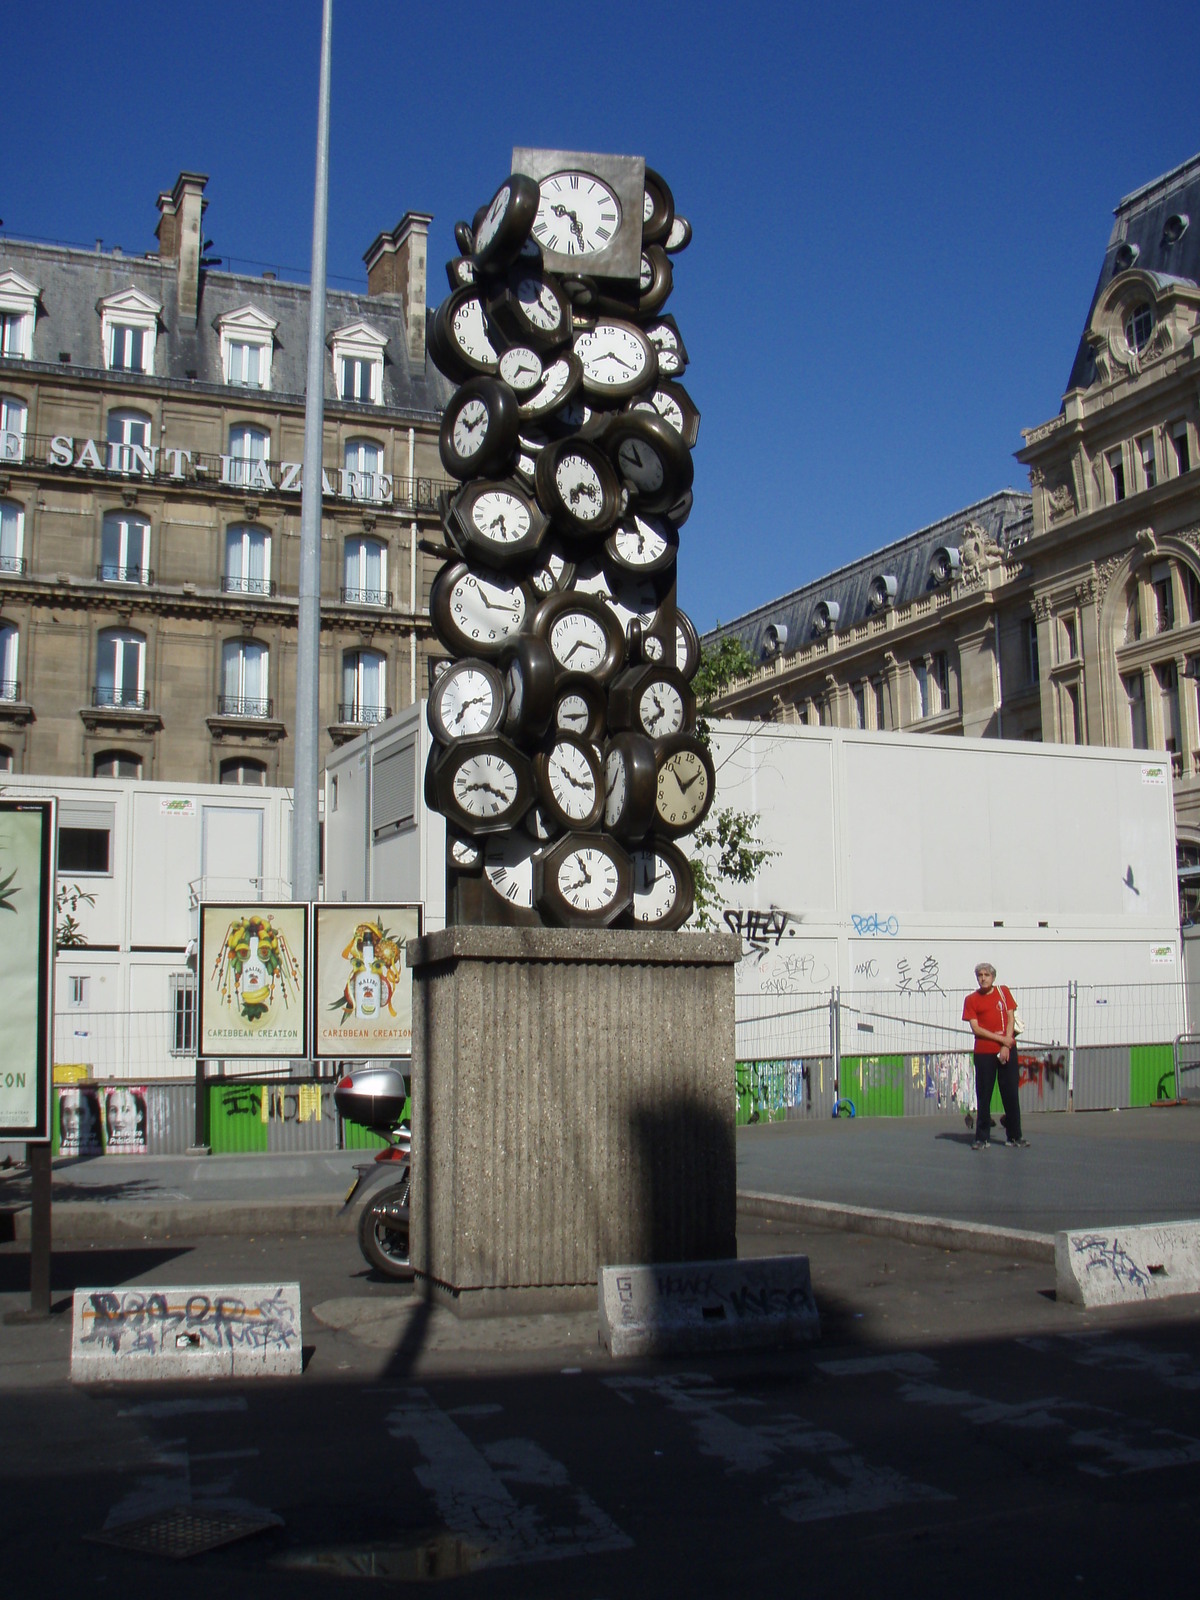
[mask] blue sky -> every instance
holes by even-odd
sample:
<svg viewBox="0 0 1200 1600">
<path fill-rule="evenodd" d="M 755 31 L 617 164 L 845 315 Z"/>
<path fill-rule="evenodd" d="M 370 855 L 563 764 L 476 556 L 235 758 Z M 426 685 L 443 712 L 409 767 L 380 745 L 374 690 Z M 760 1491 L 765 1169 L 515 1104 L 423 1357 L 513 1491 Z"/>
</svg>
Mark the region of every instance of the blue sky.
<svg viewBox="0 0 1200 1600">
<path fill-rule="evenodd" d="M 1200 151 L 1200 93 L 1178 4 L 782 4 L 608 0 L 606 6 L 335 0 L 329 263 L 330 284 L 365 287 L 362 251 L 408 208 L 432 213 L 430 300 L 441 298 L 454 221 L 491 197 L 517 144 L 641 154 L 665 176 L 696 235 L 677 265 L 671 303 L 692 357 L 685 381 L 704 417 L 696 457 L 696 508 L 681 537 L 679 598 L 703 630 L 1000 488 L 1027 484 L 1013 456 L 1021 431 L 1056 414 L 1119 197 Z M 5 21 L 9 155 L 0 189 L 0 216 L 10 234 L 139 251 L 154 248 L 155 197 L 183 168 L 209 172 L 207 227 L 215 253 L 240 270 L 306 274 L 310 254 L 320 0 L 125 0 L 116 8 L 58 0 L 50 27 L 39 7 L 20 7 Z"/>
</svg>

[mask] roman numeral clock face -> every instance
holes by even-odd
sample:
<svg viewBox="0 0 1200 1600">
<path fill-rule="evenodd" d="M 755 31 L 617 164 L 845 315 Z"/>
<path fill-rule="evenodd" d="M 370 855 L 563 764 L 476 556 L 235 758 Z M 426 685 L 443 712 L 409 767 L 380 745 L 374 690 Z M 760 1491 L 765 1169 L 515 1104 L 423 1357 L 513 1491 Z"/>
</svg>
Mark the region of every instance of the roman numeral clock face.
<svg viewBox="0 0 1200 1600">
<path fill-rule="evenodd" d="M 546 249 L 563 255 L 585 257 L 606 249 L 616 234 L 621 218 L 620 204 L 612 190 L 594 175 L 565 171 L 546 177 L 540 184 L 541 199 L 533 227 L 533 237 Z"/>
</svg>

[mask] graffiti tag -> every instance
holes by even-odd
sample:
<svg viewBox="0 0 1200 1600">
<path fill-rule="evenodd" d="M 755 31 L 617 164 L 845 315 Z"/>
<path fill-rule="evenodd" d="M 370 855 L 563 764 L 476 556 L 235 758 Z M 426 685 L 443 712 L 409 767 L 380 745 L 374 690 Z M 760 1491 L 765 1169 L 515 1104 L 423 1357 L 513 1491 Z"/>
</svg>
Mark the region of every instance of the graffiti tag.
<svg viewBox="0 0 1200 1600">
<path fill-rule="evenodd" d="M 898 935 L 900 926 L 898 920 L 894 915 L 882 916 L 877 912 L 866 914 L 851 913 L 851 922 L 855 933 L 860 936 L 871 937 L 894 937 Z"/>
<path fill-rule="evenodd" d="M 757 947 L 765 947 L 772 942 L 777 948 L 786 932 L 791 937 L 795 937 L 795 929 L 789 925 L 792 920 L 790 914 L 773 907 L 767 911 L 728 907 L 723 911 L 723 919 L 729 930 L 751 945 Z"/>
</svg>

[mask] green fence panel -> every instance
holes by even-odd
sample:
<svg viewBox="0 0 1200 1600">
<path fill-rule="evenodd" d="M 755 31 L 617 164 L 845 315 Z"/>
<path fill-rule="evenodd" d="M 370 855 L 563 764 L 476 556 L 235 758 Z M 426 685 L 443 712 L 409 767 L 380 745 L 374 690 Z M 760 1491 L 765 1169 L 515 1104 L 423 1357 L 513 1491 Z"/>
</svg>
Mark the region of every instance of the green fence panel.
<svg viewBox="0 0 1200 1600">
<path fill-rule="evenodd" d="M 214 1083 L 209 1086 L 208 1113 L 209 1143 L 214 1154 L 266 1152 L 268 1145 L 269 1124 L 262 1117 L 264 1101 L 264 1084 L 234 1083 Z"/>
<path fill-rule="evenodd" d="M 1130 1047 L 1130 1085 L 1129 1106 L 1144 1107 L 1159 1099 L 1175 1098 L 1174 1055 L 1172 1045 L 1145 1045 Z"/>
<path fill-rule="evenodd" d="M 905 1059 L 899 1055 L 842 1058 L 840 1081 L 840 1097 L 853 1101 L 857 1115 L 899 1117 L 904 1115 L 904 1085 Z"/>
<path fill-rule="evenodd" d="M 386 1146 L 389 1142 L 386 1137 L 375 1133 L 359 1124 L 341 1119 L 342 1148 L 349 1150 L 375 1150 Z M 410 1115 L 409 1106 L 406 1102 L 405 1117 Z"/>
</svg>

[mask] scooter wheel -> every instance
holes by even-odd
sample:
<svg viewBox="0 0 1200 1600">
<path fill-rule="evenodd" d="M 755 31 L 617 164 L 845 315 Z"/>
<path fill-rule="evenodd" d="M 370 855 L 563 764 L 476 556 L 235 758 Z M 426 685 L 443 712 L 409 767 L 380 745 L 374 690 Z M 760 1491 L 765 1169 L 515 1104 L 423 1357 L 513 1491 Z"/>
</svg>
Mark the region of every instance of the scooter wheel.
<svg viewBox="0 0 1200 1600">
<path fill-rule="evenodd" d="M 378 1271 L 389 1278 L 407 1280 L 413 1276 L 410 1258 L 409 1231 L 409 1182 L 407 1177 L 403 1182 L 382 1190 L 364 1208 L 359 1218 L 358 1235 L 360 1248 L 367 1261 Z"/>
</svg>

